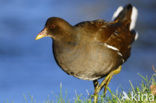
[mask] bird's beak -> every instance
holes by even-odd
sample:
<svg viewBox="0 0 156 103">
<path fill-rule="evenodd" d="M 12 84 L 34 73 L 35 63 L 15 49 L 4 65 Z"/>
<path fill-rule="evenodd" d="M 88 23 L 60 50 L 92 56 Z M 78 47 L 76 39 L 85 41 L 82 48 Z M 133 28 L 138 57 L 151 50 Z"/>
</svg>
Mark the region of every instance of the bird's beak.
<svg viewBox="0 0 156 103">
<path fill-rule="evenodd" d="M 47 31 L 48 30 L 44 29 L 36 36 L 35 40 L 38 40 L 45 37 L 50 37 L 47 35 Z"/>
</svg>

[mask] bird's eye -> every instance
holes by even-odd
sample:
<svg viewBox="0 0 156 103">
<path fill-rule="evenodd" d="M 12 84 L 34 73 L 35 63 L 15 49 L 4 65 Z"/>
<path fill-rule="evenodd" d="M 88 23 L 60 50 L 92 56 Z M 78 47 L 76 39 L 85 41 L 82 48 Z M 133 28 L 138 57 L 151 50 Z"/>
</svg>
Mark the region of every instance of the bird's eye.
<svg viewBox="0 0 156 103">
<path fill-rule="evenodd" d="M 54 24 L 53 23 L 50 27 L 52 28 L 50 29 L 55 29 L 56 25 Z"/>
</svg>

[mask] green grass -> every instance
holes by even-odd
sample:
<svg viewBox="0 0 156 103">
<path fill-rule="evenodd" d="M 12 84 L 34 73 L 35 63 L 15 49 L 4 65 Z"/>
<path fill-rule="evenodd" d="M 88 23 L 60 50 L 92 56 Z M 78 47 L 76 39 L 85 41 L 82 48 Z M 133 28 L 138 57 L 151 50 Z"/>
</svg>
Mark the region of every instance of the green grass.
<svg viewBox="0 0 156 103">
<path fill-rule="evenodd" d="M 110 94 L 111 95 L 107 95 L 105 98 L 103 94 L 100 94 L 99 96 L 98 103 L 156 103 L 156 96 L 152 95 L 151 92 L 150 87 L 152 84 L 156 85 L 156 73 L 154 74 L 153 74 L 151 78 L 146 77 L 148 76 L 143 76 L 140 74 L 137 75 L 140 76 L 141 80 L 140 85 L 139 85 L 135 87 L 133 85 L 130 80 L 129 82 L 131 87 L 129 91 L 127 92 L 122 91 L 120 92 L 118 91 L 114 92 L 109 89 L 111 88 L 108 88 L 108 92 L 106 92 Z M 51 98 L 49 97 L 53 97 L 50 95 L 46 98 L 45 97 L 45 101 L 37 101 L 33 96 L 29 95 L 30 96 L 23 95 L 24 97 L 24 102 L 21 103 L 93 103 L 93 95 L 91 95 L 88 91 L 88 97 L 85 97 L 81 94 L 74 93 L 76 94 L 73 99 L 70 98 L 69 100 L 67 92 L 66 90 L 64 94 L 64 90 L 62 93 L 62 84 L 60 84 L 60 93 L 57 97 L 53 92 L 53 95 L 56 99 L 57 100 L 51 100 Z M 127 97 L 128 96 L 129 99 L 124 99 L 122 98 L 126 95 L 123 95 L 125 92 Z M 2 103 L 15 103 L 13 102 L 9 102 L 9 100 L 8 100 L 5 102 Z M 136 99 L 133 98 L 132 100 L 132 91 Z M 146 99 L 147 96 L 147 101 Z"/>
<path fill-rule="evenodd" d="M 156 84 L 155 79 L 156 81 L 156 74 L 153 74 L 151 78 L 146 77 L 141 75 L 142 74 L 137 74 L 141 77 L 141 81 L 140 85 L 139 85 L 135 87 L 133 85 L 130 80 L 129 82 L 131 87 L 129 91 L 127 93 L 123 91 L 119 92 L 118 91 L 114 92 L 109 89 L 111 88 L 108 88 L 108 91 L 107 94 L 109 91 L 110 95 L 105 97 L 104 98 L 103 94 L 99 95 L 98 103 L 156 103 L 156 95 L 155 97 L 152 93 L 151 95 L 150 85 L 152 84 Z M 59 96 L 56 96 L 57 100 L 50 100 L 49 97 L 43 102 L 36 102 L 36 100 L 31 96 L 28 97 L 24 96 L 25 100 L 25 103 L 92 103 L 93 101 L 92 97 L 94 96 L 88 93 L 88 97 L 83 97 L 83 96 L 81 93 L 80 95 L 76 94 L 74 99 L 70 100 L 72 99 L 67 98 L 67 97 L 68 94 L 66 92 L 64 97 L 62 94 L 62 85 L 60 85 L 60 92 Z M 127 95 L 128 97 L 128 99 L 123 99 L 124 96 L 123 93 L 126 93 L 126 97 Z M 134 95 L 132 96 L 132 91 Z M 132 99 L 133 96 L 136 97 Z"/>
</svg>

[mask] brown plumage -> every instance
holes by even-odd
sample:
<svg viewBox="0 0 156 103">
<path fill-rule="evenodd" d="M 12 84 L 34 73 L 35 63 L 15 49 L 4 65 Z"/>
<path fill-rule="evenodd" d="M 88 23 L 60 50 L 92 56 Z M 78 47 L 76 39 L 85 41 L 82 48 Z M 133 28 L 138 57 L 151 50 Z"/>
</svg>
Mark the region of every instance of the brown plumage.
<svg viewBox="0 0 156 103">
<path fill-rule="evenodd" d="M 131 45 L 134 40 L 135 36 L 135 31 L 130 29 L 130 28 L 132 12 L 132 7 L 130 4 L 126 6 L 123 9 L 114 20 L 115 21 L 107 22 L 101 19 L 91 21 L 87 21 L 79 23 L 73 26 L 71 25 L 66 21 L 60 18 L 56 17 L 52 17 L 48 19 L 44 28 L 42 32 L 38 35 L 36 39 L 39 39 L 43 37 L 51 37 L 53 40 L 53 52 L 56 60 L 58 64 L 67 74 L 72 75 L 78 78 L 86 80 L 94 80 L 94 81 L 103 77 L 107 75 L 112 71 L 116 69 L 126 61 L 130 55 Z"/>
</svg>

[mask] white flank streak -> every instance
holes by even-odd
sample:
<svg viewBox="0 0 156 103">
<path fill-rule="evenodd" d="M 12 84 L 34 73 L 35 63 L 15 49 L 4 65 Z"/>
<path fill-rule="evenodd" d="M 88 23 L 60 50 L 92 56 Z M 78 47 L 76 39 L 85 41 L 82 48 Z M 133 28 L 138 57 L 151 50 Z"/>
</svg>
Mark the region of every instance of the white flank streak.
<svg viewBox="0 0 156 103">
<path fill-rule="evenodd" d="M 124 59 L 122 59 L 123 64 L 124 63 Z"/>
<path fill-rule="evenodd" d="M 119 52 L 117 52 L 119 56 L 120 55 L 122 58 L 122 54 Z"/>
<path fill-rule="evenodd" d="M 112 19 L 113 20 L 116 18 L 123 9 L 122 5 L 121 7 L 120 5 L 118 8 L 114 13 Z"/>
<path fill-rule="evenodd" d="M 113 46 L 109 45 L 105 43 L 104 45 L 109 48 L 116 51 L 119 51 L 119 49 Z"/>
<path fill-rule="evenodd" d="M 112 46 L 105 43 L 104 44 L 105 46 L 113 50 L 117 51 L 117 54 L 122 57 L 123 57 L 122 53 L 120 52 L 118 48 Z M 123 63 L 124 61 L 124 59 L 122 58 Z"/>
<path fill-rule="evenodd" d="M 135 36 L 135 40 L 137 40 L 139 36 L 138 32 L 136 32 Z"/>
<path fill-rule="evenodd" d="M 135 26 L 138 14 L 138 10 L 134 7 L 133 6 L 132 11 L 131 19 L 130 30 L 131 30 L 135 28 Z"/>
</svg>

